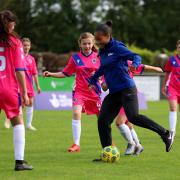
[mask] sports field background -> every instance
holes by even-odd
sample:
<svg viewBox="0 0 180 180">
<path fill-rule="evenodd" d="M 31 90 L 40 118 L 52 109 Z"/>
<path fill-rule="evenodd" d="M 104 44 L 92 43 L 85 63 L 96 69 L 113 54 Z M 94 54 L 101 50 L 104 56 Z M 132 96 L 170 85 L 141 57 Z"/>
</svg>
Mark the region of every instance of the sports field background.
<svg viewBox="0 0 180 180">
<path fill-rule="evenodd" d="M 96 117 L 83 115 L 82 120 L 81 152 L 73 154 L 67 152 L 67 148 L 72 144 L 71 123 L 71 111 L 34 111 L 34 124 L 38 131 L 34 132 L 30 131 L 26 131 L 26 154 L 25 159 L 34 166 L 34 171 L 17 172 L 13 171 L 14 163 L 12 137 L 12 129 L 8 130 L 4 128 L 4 116 L 3 112 L 0 116 L 0 180 L 12 180 L 16 179 L 25 180 L 23 179 L 41 180 L 72 179 L 89 180 L 87 179 L 95 180 L 93 179 L 102 180 L 106 179 L 133 180 L 180 180 L 180 123 L 177 124 L 177 133 L 172 150 L 168 153 L 165 152 L 165 146 L 159 136 L 147 130 L 136 127 L 137 131 L 145 150 L 140 156 L 124 156 L 123 154 L 126 147 L 125 141 L 123 140 L 114 124 L 113 125 L 113 140 L 121 152 L 121 157 L 119 162 L 114 164 L 98 163 L 93 163 L 91 159 L 96 158 L 100 155 L 101 149 L 97 131 Z M 142 113 L 148 115 L 161 124 L 168 127 L 168 106 L 167 101 L 163 101 L 159 102 L 152 102 L 148 103 L 149 109 L 146 111 L 142 111 Z"/>
</svg>

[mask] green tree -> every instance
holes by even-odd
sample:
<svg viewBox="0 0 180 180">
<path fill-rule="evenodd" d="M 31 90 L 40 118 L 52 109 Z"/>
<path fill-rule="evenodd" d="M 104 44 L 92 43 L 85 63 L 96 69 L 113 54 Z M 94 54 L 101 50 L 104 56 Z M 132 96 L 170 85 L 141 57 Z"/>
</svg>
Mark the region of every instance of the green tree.
<svg viewBox="0 0 180 180">
<path fill-rule="evenodd" d="M 91 25 L 88 18 L 89 13 L 96 7 L 97 3 L 91 3 L 93 2 L 88 3 L 84 1 L 84 2 L 68 0 L 55 0 L 57 1 L 45 0 L 46 1 L 37 0 L 33 8 L 35 12 L 33 23 L 34 30 L 33 31 L 33 42 L 38 46 L 37 48 L 41 50 L 59 52 L 68 52 L 71 50 L 78 50 L 78 45 L 77 40 L 80 33 L 84 31 L 88 31 L 92 30 Z"/>
<path fill-rule="evenodd" d="M 10 10 L 16 14 L 18 18 L 17 29 L 16 27 L 18 34 L 19 32 L 20 36 L 29 36 L 33 35 L 31 33 L 32 26 L 31 21 L 32 23 L 31 6 L 31 0 L 1 0 L 0 3 L 0 10 L 4 10 L 6 9 Z"/>
<path fill-rule="evenodd" d="M 127 0 L 129 1 L 123 0 L 108 0 L 113 5 L 109 9 L 104 19 L 112 19 L 114 23 L 113 29 L 115 37 L 127 43 L 131 44 L 135 44 L 143 48 L 147 48 L 153 50 L 161 49 L 166 48 L 171 50 L 175 48 L 176 41 L 180 38 L 179 34 L 180 28 L 180 13 L 179 9 L 180 5 L 180 0 L 170 0 L 172 1 L 164 0 Z"/>
</svg>

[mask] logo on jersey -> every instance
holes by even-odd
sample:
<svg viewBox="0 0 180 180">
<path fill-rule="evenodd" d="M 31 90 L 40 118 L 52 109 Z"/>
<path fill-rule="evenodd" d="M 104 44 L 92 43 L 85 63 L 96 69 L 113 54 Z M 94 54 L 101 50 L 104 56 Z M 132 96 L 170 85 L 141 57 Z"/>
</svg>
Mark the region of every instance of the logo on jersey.
<svg viewBox="0 0 180 180">
<path fill-rule="evenodd" d="M 28 62 L 31 63 L 32 63 L 32 59 L 30 58 L 28 58 Z"/>
<path fill-rule="evenodd" d="M 170 58 L 170 61 L 174 68 L 175 67 L 180 67 L 180 64 L 179 66 L 178 62 L 174 56 Z"/>
<path fill-rule="evenodd" d="M 98 61 L 96 59 L 92 59 L 92 63 L 94 64 Z"/>
<path fill-rule="evenodd" d="M 112 56 L 114 54 L 112 53 L 108 53 L 108 56 Z"/>
<path fill-rule="evenodd" d="M 77 63 L 79 64 L 80 60 L 81 59 L 77 59 Z"/>
</svg>

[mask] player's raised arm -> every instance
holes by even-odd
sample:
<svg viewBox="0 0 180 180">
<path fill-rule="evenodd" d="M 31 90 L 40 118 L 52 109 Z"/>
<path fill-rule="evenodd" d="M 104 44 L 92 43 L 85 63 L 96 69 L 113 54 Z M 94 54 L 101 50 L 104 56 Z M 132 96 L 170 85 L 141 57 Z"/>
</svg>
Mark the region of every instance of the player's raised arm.
<svg viewBox="0 0 180 180">
<path fill-rule="evenodd" d="M 144 71 L 160 72 L 159 73 L 163 72 L 162 68 L 148 65 L 144 65 Z"/>
</svg>

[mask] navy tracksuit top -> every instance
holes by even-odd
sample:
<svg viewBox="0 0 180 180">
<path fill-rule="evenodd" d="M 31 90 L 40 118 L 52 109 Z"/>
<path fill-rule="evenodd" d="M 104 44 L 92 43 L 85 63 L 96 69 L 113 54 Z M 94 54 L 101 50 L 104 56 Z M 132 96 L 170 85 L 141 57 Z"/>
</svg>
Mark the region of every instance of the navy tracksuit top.
<svg viewBox="0 0 180 180">
<path fill-rule="evenodd" d="M 91 84 L 95 84 L 99 77 L 103 75 L 104 75 L 105 80 L 111 94 L 119 91 L 125 89 L 130 88 L 135 86 L 134 80 L 131 78 L 128 72 L 128 65 L 127 60 L 131 60 L 133 62 L 132 65 L 136 67 L 138 67 L 141 63 L 141 57 L 135 53 L 134 53 L 127 49 L 127 48 L 123 43 L 118 41 L 114 39 L 111 39 L 109 43 L 102 49 L 100 49 L 99 54 L 101 63 L 100 67 L 91 78 L 90 83 Z"/>
</svg>

